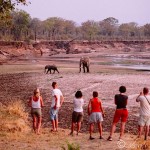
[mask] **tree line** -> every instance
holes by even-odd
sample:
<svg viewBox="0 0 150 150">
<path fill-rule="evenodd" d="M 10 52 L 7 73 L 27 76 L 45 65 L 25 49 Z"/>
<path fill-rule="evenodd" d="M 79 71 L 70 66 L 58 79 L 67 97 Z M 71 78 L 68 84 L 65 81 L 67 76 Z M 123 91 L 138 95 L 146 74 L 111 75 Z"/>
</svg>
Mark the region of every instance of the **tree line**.
<svg viewBox="0 0 150 150">
<path fill-rule="evenodd" d="M 115 18 L 111 17 L 105 19 L 100 21 L 89 20 L 84 22 L 80 25 L 77 25 L 76 22 L 57 17 L 52 17 L 48 18 L 45 20 L 41 21 L 40 19 L 36 18 L 31 18 L 29 14 L 26 12 L 22 10 L 15 10 L 11 11 L 9 16 L 4 19 L 0 19 L 0 40 L 6 40 L 25 41 L 36 40 L 34 41 L 41 40 L 70 40 L 76 38 L 79 40 L 149 40 L 150 38 L 150 23 L 144 24 L 146 25 L 140 26 L 134 22 L 119 24 L 119 20 Z"/>
</svg>

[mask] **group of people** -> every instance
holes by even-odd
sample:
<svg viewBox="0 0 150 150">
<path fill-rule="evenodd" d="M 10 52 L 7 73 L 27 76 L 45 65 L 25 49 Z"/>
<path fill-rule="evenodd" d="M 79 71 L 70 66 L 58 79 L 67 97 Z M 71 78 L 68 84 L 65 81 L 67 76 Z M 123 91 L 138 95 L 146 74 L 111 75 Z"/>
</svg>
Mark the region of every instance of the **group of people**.
<svg viewBox="0 0 150 150">
<path fill-rule="evenodd" d="M 120 93 L 115 95 L 114 100 L 115 106 L 116 104 L 116 109 L 114 115 L 113 122 L 111 128 L 110 134 L 107 140 L 112 142 L 113 132 L 114 134 L 116 128 L 116 124 L 121 120 L 121 123 L 119 140 L 121 140 L 124 134 L 125 126 L 128 116 L 127 103 L 128 105 L 128 96 L 124 93 L 126 92 L 126 88 L 125 86 L 121 86 L 120 85 L 119 90 Z M 102 102 L 98 97 L 98 93 L 97 91 L 93 91 L 93 95 L 91 99 L 90 98 L 88 106 L 89 124 L 90 125 L 89 130 L 90 135 L 89 138 L 91 140 L 95 139 L 92 135 L 94 128 L 94 124 L 96 123 L 98 127 L 99 131 L 99 138 L 103 140 L 102 131 L 102 122 L 105 116 L 105 114 L 102 106 Z M 145 87 L 138 97 L 136 99 L 137 102 L 140 102 L 140 110 L 139 114 L 140 114 L 138 122 L 138 126 L 139 132 L 138 137 L 140 138 L 142 134 L 143 129 L 143 127 L 145 132 L 144 137 L 146 141 L 148 136 L 149 131 L 150 121 L 150 96 L 148 95 L 149 91 L 149 89 Z M 50 112 L 50 119 L 52 124 L 52 128 L 51 131 L 56 132 L 58 131 L 58 112 L 64 101 L 64 99 L 63 95 L 56 82 L 53 82 L 52 85 L 53 90 L 52 91 L 52 98 Z M 33 118 L 33 129 L 38 135 L 40 132 L 41 123 L 42 117 L 41 108 L 44 106 L 42 98 L 40 94 L 40 90 L 39 89 L 35 89 L 34 91 L 34 95 L 30 98 L 29 103 L 30 108 L 31 106 L 31 114 Z M 75 97 L 73 100 L 73 107 L 72 120 L 70 136 L 74 134 L 75 125 L 77 124 L 77 136 L 79 133 L 81 128 L 81 124 L 83 119 L 83 111 L 84 101 L 83 96 L 81 91 L 80 90 L 75 93 Z"/>
</svg>

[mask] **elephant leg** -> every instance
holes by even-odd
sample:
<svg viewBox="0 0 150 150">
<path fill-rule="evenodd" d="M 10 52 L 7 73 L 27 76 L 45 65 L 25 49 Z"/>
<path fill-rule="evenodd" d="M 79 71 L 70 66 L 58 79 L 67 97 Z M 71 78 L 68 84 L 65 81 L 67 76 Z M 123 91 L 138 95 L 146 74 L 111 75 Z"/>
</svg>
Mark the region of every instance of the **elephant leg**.
<svg viewBox="0 0 150 150">
<path fill-rule="evenodd" d="M 50 70 L 50 75 L 51 73 L 51 68 Z"/>
<path fill-rule="evenodd" d="M 81 68 L 80 66 L 79 73 L 81 72 Z"/>
<path fill-rule="evenodd" d="M 53 71 L 53 75 L 55 72 L 55 68 Z"/>
<path fill-rule="evenodd" d="M 87 66 L 87 71 L 89 74 L 89 66 Z"/>
<path fill-rule="evenodd" d="M 83 70 L 85 74 L 85 66 L 83 64 Z"/>
<path fill-rule="evenodd" d="M 80 74 L 81 70 L 82 65 L 80 61 L 79 68 L 79 72 Z"/>
<path fill-rule="evenodd" d="M 58 69 L 55 70 L 59 73 Z"/>
<path fill-rule="evenodd" d="M 48 74 L 48 71 L 50 70 L 47 70 L 46 74 Z"/>
</svg>

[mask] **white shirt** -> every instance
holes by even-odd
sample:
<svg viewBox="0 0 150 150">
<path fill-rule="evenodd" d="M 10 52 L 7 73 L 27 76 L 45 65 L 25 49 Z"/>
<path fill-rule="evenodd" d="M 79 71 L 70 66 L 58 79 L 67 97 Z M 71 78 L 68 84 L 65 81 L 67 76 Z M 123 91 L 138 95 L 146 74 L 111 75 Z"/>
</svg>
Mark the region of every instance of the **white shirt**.
<svg viewBox="0 0 150 150">
<path fill-rule="evenodd" d="M 150 102 L 150 95 L 146 95 L 146 98 L 145 98 L 145 96 L 142 95 L 140 96 L 137 99 L 138 102 L 140 102 L 140 115 L 142 115 L 142 116 L 150 116 L 150 104 L 148 103 L 148 101 Z M 147 101 L 147 99 L 149 100 Z M 146 98 L 148 98 L 146 99 Z"/>
<path fill-rule="evenodd" d="M 73 102 L 74 106 L 74 111 L 79 112 L 83 112 L 83 110 L 84 100 L 81 98 L 74 98 Z"/>
<path fill-rule="evenodd" d="M 60 107 L 60 97 L 63 96 L 61 91 L 58 89 L 53 89 L 52 92 L 52 100 L 51 107 L 54 107 L 56 102 L 55 101 L 55 95 L 57 98 L 57 103 L 56 107 Z"/>
<path fill-rule="evenodd" d="M 39 95 L 38 101 L 34 101 L 33 98 L 32 96 L 32 108 L 41 108 L 40 96 Z"/>
</svg>

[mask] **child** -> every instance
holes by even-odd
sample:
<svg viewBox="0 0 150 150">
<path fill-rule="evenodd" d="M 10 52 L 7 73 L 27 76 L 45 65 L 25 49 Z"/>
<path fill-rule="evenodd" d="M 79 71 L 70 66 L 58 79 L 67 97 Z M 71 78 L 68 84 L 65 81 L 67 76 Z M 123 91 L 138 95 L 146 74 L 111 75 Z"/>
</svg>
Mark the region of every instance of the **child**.
<svg viewBox="0 0 150 150">
<path fill-rule="evenodd" d="M 75 125 L 77 122 L 77 136 L 79 132 L 81 127 L 81 123 L 83 119 L 83 109 L 84 101 L 82 97 L 82 92 L 81 91 L 77 91 L 75 94 L 75 97 L 73 101 L 74 109 L 73 113 L 72 114 L 72 122 L 71 131 L 70 135 L 73 135 Z"/>
<path fill-rule="evenodd" d="M 43 107 L 43 101 L 41 96 L 40 95 L 40 91 L 38 88 L 34 90 L 34 95 L 30 98 L 29 103 L 30 108 L 31 106 L 31 113 L 33 120 L 33 129 L 35 132 L 35 133 L 39 134 L 40 129 L 41 125 L 41 121 L 42 117 L 41 118 L 42 114 L 41 111 L 41 107 Z"/>
<path fill-rule="evenodd" d="M 89 117 L 90 129 L 89 128 L 90 134 L 90 138 L 88 139 L 93 140 L 94 138 L 93 139 L 92 134 L 94 127 L 94 123 L 97 123 L 99 129 L 100 139 L 103 139 L 102 134 L 102 124 L 101 122 L 103 121 L 104 113 L 102 106 L 101 100 L 99 99 L 98 98 L 98 92 L 94 91 L 93 93 L 93 97 L 94 98 L 90 99 L 88 106 L 88 113 Z"/>
</svg>

